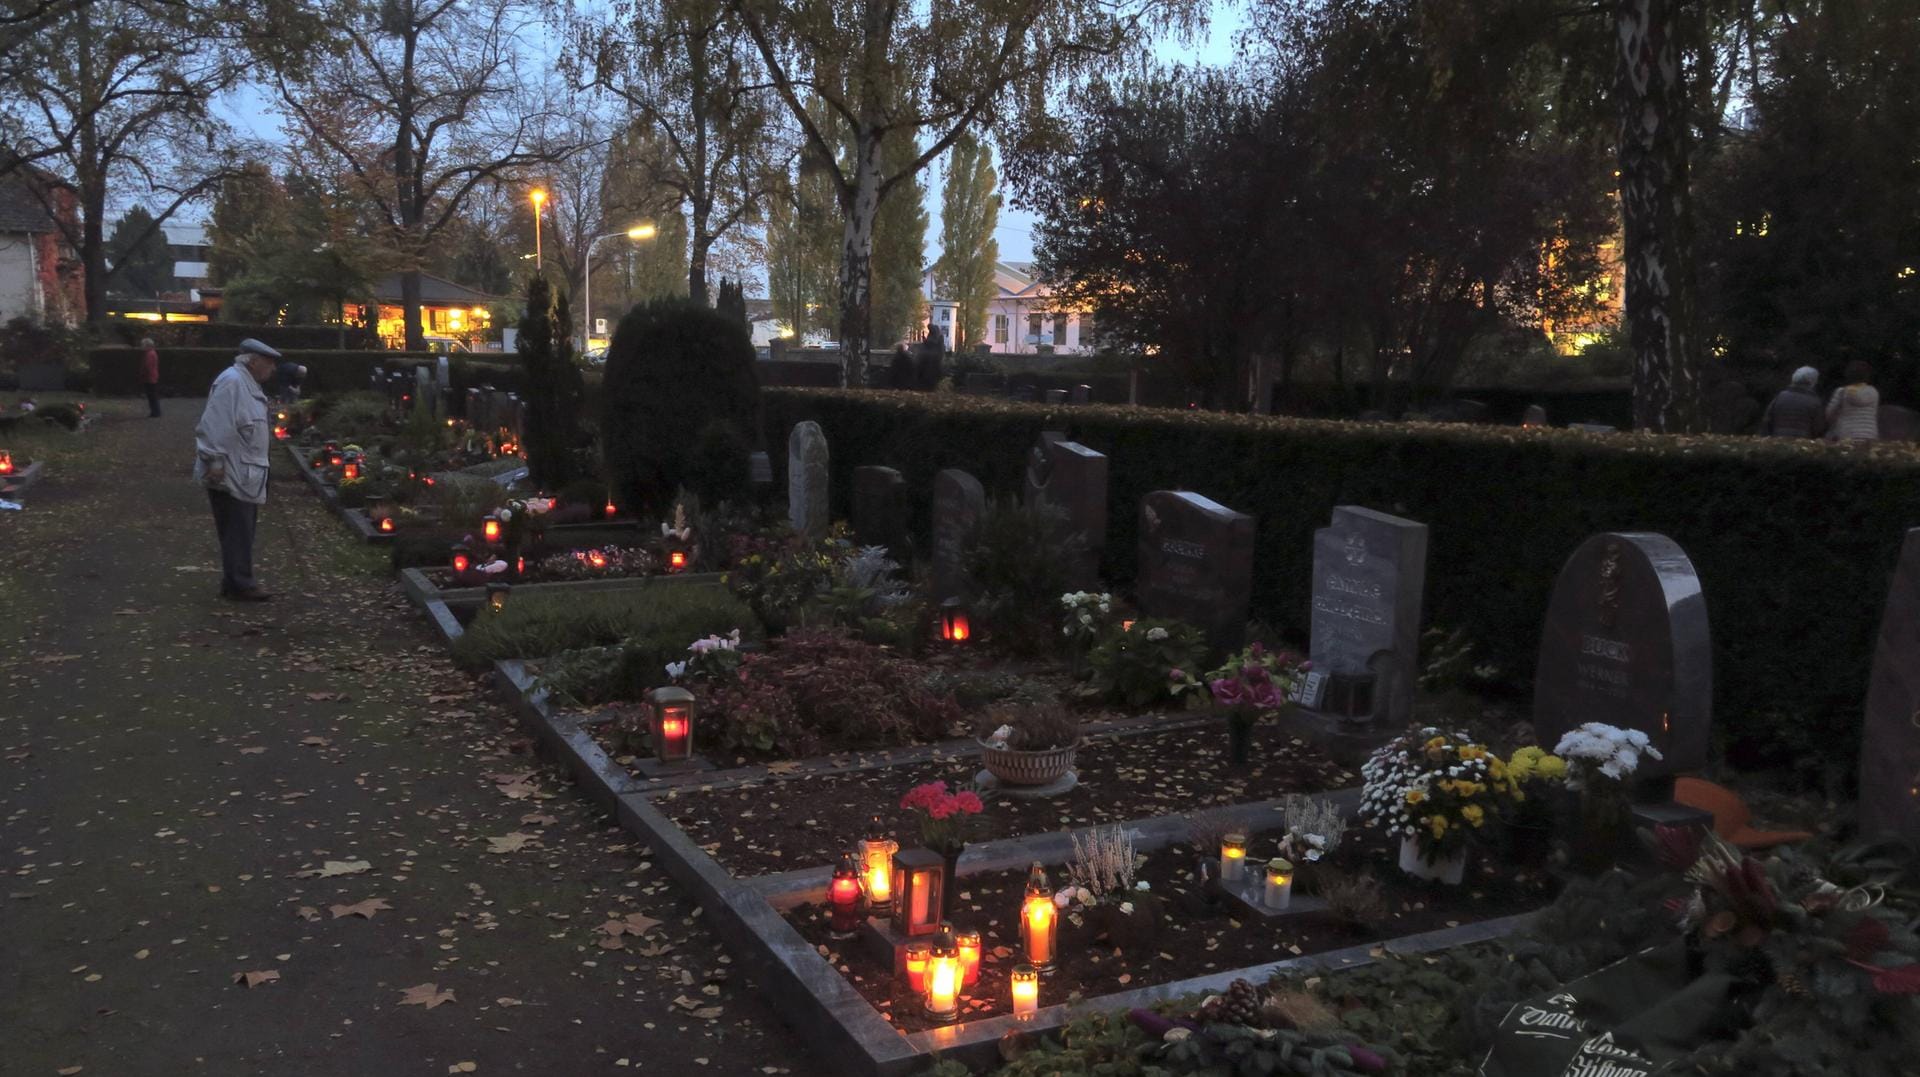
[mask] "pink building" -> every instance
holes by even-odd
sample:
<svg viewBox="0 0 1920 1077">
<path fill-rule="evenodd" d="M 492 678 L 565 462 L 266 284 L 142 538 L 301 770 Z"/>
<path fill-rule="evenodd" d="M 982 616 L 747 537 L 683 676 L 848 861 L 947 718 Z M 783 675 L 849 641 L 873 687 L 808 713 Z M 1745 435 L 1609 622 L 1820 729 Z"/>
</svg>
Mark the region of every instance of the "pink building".
<svg viewBox="0 0 1920 1077">
<path fill-rule="evenodd" d="M 962 342 L 964 351 L 984 342 L 994 354 L 1016 355 L 1053 354 L 1090 354 L 1096 351 L 1092 313 L 1058 309 L 1050 289 L 1033 276 L 1033 263 L 1000 261 L 995 264 L 996 297 L 988 304 L 984 341 Z M 939 326 L 950 347 L 954 342 L 955 301 L 940 295 L 931 266 L 923 273 L 923 294 L 927 297 L 932 323 Z"/>
</svg>

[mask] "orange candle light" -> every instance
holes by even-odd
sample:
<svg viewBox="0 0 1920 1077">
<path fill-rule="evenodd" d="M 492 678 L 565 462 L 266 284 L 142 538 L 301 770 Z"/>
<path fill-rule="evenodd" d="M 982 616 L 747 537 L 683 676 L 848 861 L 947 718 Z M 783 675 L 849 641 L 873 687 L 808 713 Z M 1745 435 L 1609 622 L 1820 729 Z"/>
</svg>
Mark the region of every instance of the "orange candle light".
<svg viewBox="0 0 1920 1077">
<path fill-rule="evenodd" d="M 653 690 L 647 695 L 654 711 L 654 724 L 653 728 L 656 758 L 663 763 L 684 761 L 691 758 L 694 697 L 689 691 L 676 686 L 668 686 Z"/>
<path fill-rule="evenodd" d="M 1029 965 L 1022 964 L 1015 967 L 1011 975 L 1011 993 L 1014 1017 L 1025 1019 L 1033 1015 L 1037 1010 L 1038 989 L 1040 976 L 1038 971 Z"/>
<path fill-rule="evenodd" d="M 930 956 L 930 942 L 915 942 L 908 944 L 905 950 L 905 968 L 909 991 L 916 995 L 924 995 L 926 973 Z"/>
<path fill-rule="evenodd" d="M 360 469 L 358 463 L 354 462 L 346 462 L 343 467 L 343 480 L 350 481 L 359 479 L 360 475 Z"/>
<path fill-rule="evenodd" d="M 942 930 L 935 936 L 930 950 L 925 977 L 925 1007 L 928 1017 L 947 1022 L 958 1015 L 958 1000 L 962 976 L 956 941 L 950 931 Z"/>
<path fill-rule="evenodd" d="M 500 540 L 502 531 L 500 521 L 495 518 L 488 518 L 483 523 L 483 536 L 489 543 L 496 543 Z"/>
<path fill-rule="evenodd" d="M 596 569 L 603 569 L 608 565 L 608 560 L 604 552 L 597 550 L 592 550 L 587 555 L 587 561 L 590 566 Z"/>
<path fill-rule="evenodd" d="M 384 516 L 377 520 L 377 528 L 380 533 L 393 533 L 396 528 L 394 520 L 389 516 Z"/>
<path fill-rule="evenodd" d="M 945 641 L 958 643 L 967 641 L 971 635 L 970 623 L 966 609 L 957 598 L 951 598 L 944 601 L 941 608 L 941 638 Z"/>
<path fill-rule="evenodd" d="M 471 567 L 471 559 L 466 551 L 457 551 L 452 555 L 451 567 L 455 573 L 466 573 Z"/>
<path fill-rule="evenodd" d="M 289 438 L 290 434 L 289 429 L 284 425 L 274 425 L 272 432 L 273 437 L 277 440 L 285 440 Z"/>
<path fill-rule="evenodd" d="M 977 983 L 982 955 L 982 937 L 978 930 L 970 930 L 956 934 L 956 941 L 961 965 L 963 986 L 971 987 Z"/>
<path fill-rule="evenodd" d="M 1135 622 L 1133 619 L 1126 619 L 1121 622 L 1121 627 L 1123 631 L 1130 632 Z"/>
<path fill-rule="evenodd" d="M 889 912 L 892 901 L 893 856 L 899 849 L 898 843 L 887 836 L 883 822 L 878 815 L 871 820 L 868 836 L 856 844 L 870 914 L 884 916 Z"/>
<path fill-rule="evenodd" d="M 687 553 L 682 550 L 677 549 L 670 551 L 668 561 L 670 572 L 678 572 L 684 570 L 687 566 Z"/>
<path fill-rule="evenodd" d="M 0 475 L 13 474 L 15 467 L 10 450 L 0 450 Z"/>
<path fill-rule="evenodd" d="M 1027 963 L 1042 971 L 1050 969 L 1054 963 L 1058 913 L 1043 867 L 1035 862 L 1030 870 L 1029 879 L 1021 910 L 1021 930 Z"/>
<path fill-rule="evenodd" d="M 605 518 L 612 519 L 617 515 L 617 511 L 615 503 L 609 497 L 604 506 L 604 510 L 603 514 Z"/>
</svg>

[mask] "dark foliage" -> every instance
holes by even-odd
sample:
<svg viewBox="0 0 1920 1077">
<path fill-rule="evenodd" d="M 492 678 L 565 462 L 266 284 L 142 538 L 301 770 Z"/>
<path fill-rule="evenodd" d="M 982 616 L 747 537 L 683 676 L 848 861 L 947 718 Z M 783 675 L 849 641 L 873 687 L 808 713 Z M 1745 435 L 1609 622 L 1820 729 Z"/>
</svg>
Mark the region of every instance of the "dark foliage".
<svg viewBox="0 0 1920 1077">
<path fill-rule="evenodd" d="M 396 361 L 408 367 L 417 362 L 431 362 L 436 356 L 385 351 L 291 350 L 280 348 L 287 361 L 307 366 L 309 373 L 302 387 L 306 395 L 343 392 L 367 388 L 372 372 Z M 232 347 L 163 347 L 159 349 L 161 392 L 172 395 L 204 396 L 213 379 L 232 364 L 237 351 Z M 97 347 L 86 355 L 93 381 L 93 391 L 102 395 L 136 395 L 141 392 L 139 377 L 141 350 L 133 347 Z M 275 344 L 275 338 L 270 335 L 261 338 Z"/>
<path fill-rule="evenodd" d="M 517 347 L 522 374 L 526 406 L 524 444 L 531 481 L 542 490 L 557 490 L 575 478 L 576 461 L 572 450 L 581 438 L 577 419 L 583 394 L 582 376 L 572 357 L 569 308 L 565 293 L 555 296 L 544 276 L 530 279 Z"/>
<path fill-rule="evenodd" d="M 720 720 L 710 725 L 723 748 L 801 758 L 829 749 L 902 745 L 946 736 L 961 715 L 951 696 L 931 692 L 920 665 L 834 630 L 795 630 L 770 643 L 767 651 L 743 656 L 738 681 L 714 687 L 709 712 Z"/>
<path fill-rule="evenodd" d="M 669 508 L 676 491 L 693 477 L 693 452 L 703 429 L 717 423 L 730 424 L 739 441 L 751 442 L 758 439 L 760 395 L 750 337 L 742 324 L 710 308 L 680 300 L 661 299 L 638 305 L 621 320 L 608 350 L 604 388 L 602 440 L 616 500 L 625 507 L 656 512 Z"/>
</svg>

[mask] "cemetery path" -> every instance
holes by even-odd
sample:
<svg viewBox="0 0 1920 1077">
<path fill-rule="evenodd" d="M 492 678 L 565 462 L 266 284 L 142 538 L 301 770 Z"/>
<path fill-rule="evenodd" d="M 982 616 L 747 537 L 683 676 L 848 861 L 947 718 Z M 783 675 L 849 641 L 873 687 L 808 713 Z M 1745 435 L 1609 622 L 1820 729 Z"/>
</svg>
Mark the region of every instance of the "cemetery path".
<svg viewBox="0 0 1920 1077">
<path fill-rule="evenodd" d="M 387 578 L 383 555 L 351 541 L 281 460 L 260 522 L 259 575 L 282 599 L 260 607 L 219 601 L 214 541 L 204 495 L 183 477 L 200 401 L 170 400 L 162 421 L 122 402 L 101 402 L 102 422 L 55 456 L 56 468 L 22 513 L 0 513 L 0 1004 L 0 1073 L 34 1075 L 647 1073 L 810 1074 L 821 1072 L 702 925 L 694 904 L 619 831 L 542 763 L 481 686 L 456 671 Z M 633 913 L 647 934 L 610 941 L 602 926 Z"/>
</svg>

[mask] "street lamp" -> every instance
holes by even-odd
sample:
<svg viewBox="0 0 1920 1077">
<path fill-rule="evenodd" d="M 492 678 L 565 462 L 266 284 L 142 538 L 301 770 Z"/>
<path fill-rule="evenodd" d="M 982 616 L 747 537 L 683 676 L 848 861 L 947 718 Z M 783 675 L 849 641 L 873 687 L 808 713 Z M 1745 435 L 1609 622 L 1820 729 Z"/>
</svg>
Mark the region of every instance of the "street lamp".
<svg viewBox="0 0 1920 1077">
<path fill-rule="evenodd" d="M 601 241 L 623 236 L 636 242 L 655 238 L 658 229 L 651 223 L 641 223 L 622 232 L 610 233 L 597 237 L 590 241 L 586 254 L 584 269 L 581 347 L 583 353 L 590 347 L 592 254 Z"/>
<path fill-rule="evenodd" d="M 542 208 L 548 193 L 538 187 L 530 192 L 530 198 L 533 208 L 536 232 L 536 270 L 540 272 L 543 268 L 541 229 L 541 220 Z"/>
</svg>

